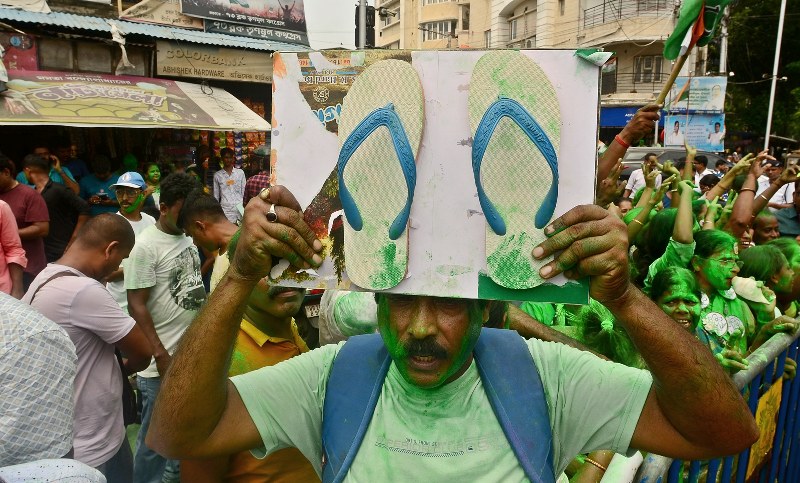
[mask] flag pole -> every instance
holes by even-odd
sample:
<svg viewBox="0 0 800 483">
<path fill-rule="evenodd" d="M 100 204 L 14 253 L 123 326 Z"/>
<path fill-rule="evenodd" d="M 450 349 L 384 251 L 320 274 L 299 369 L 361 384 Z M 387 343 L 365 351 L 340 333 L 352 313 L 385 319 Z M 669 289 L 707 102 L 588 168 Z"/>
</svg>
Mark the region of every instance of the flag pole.
<svg viewBox="0 0 800 483">
<path fill-rule="evenodd" d="M 778 78 L 779 63 L 780 57 L 782 38 L 786 5 L 786 0 L 782 0 L 780 12 L 774 60 L 773 71 L 771 81 L 771 86 L 765 134 L 764 150 L 769 149 L 772 124 L 772 120 L 776 90 L 776 85 Z"/>
<path fill-rule="evenodd" d="M 684 54 L 679 57 L 674 65 L 670 75 L 657 98 L 656 103 L 661 105 L 664 103 L 667 96 L 675 81 L 683 67 L 692 49 L 688 49 Z"/>
</svg>

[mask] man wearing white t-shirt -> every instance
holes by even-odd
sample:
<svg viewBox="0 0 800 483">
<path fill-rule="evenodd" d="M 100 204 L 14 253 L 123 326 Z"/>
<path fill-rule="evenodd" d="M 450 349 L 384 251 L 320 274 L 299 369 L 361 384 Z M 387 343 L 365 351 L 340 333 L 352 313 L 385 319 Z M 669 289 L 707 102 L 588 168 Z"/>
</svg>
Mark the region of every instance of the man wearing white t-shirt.
<svg viewBox="0 0 800 483">
<path fill-rule="evenodd" d="M 222 206 L 226 216 L 231 223 L 236 223 L 242 218 L 238 208 L 242 204 L 246 182 L 246 178 L 243 170 L 236 168 L 234 164 L 235 160 L 234 151 L 229 148 L 225 148 L 220 151 L 223 164 L 223 169 L 221 169 L 214 174 L 213 189 L 213 196 L 219 201 Z"/>
<path fill-rule="evenodd" d="M 146 228 L 155 224 L 156 220 L 152 216 L 141 212 L 145 197 L 144 192 L 146 185 L 144 180 L 138 172 L 126 172 L 120 176 L 117 182 L 110 187 L 115 191 L 121 209 L 116 214 L 125 218 L 130 224 L 136 237 Z M 127 312 L 127 293 L 124 283 L 124 274 L 121 266 L 107 278 L 107 288 L 119 305 Z"/>
<path fill-rule="evenodd" d="M 184 332 L 205 300 L 206 296 L 200 272 L 200 261 L 197 249 L 177 225 L 178 220 L 185 198 L 199 186 L 194 177 L 184 173 L 174 173 L 161 182 L 160 207 L 160 216 L 156 224 L 145 229 L 139 236 L 129 258 L 124 262 L 125 284 L 127 291 L 129 313 L 145 331 L 152 346 L 154 358 L 149 367 L 139 373 L 137 380 L 143 398 L 142 425 L 137 439 L 134 460 L 134 481 L 159 483 L 163 480 L 169 481 L 178 480 L 178 462 L 164 458 L 147 447 L 143 442 L 148 429 L 153 406 L 160 388 L 161 379 L 170 364 L 171 356 Z"/>
<path fill-rule="evenodd" d="M 75 459 L 99 470 L 110 482 L 132 482 L 133 460 L 124 425 L 122 399 L 123 375 L 115 354 L 115 346 L 123 352 L 127 360 L 124 365 L 127 372 L 135 372 L 147 366 L 152 354 L 149 342 L 140 327 L 117 305 L 101 281 L 119 266 L 121 260 L 129 254 L 134 244 L 134 236 L 129 224 L 114 214 L 101 214 L 87 221 L 79 231 L 75 240 L 62 257 L 42 270 L 34 280 L 22 300 L 64 329 L 74 344 L 78 361 L 74 387 L 74 417 L 73 442 Z"/>
<path fill-rule="evenodd" d="M 684 133 L 680 131 L 680 122 L 675 120 L 674 124 L 673 131 L 669 133 L 667 133 L 665 143 L 666 146 L 684 146 L 685 140 Z"/>
<path fill-rule="evenodd" d="M 624 192 L 623 197 L 627 198 L 632 196 L 640 189 L 646 186 L 645 177 L 643 168 L 633 170 L 629 178 Z M 657 162 L 657 157 L 655 153 L 647 153 L 643 159 L 643 167 L 646 165 L 649 171 L 655 169 Z M 655 186 L 656 188 L 660 186 L 662 182 L 662 177 L 659 173 L 656 178 Z"/>
<path fill-rule="evenodd" d="M 722 146 L 725 136 L 725 131 L 721 131 L 721 125 L 718 121 L 714 125 L 714 133 L 709 133 L 708 140 L 709 144 L 716 146 Z"/>
<path fill-rule="evenodd" d="M 697 155 L 693 161 L 694 171 L 694 183 L 696 187 L 699 187 L 700 179 L 709 174 L 715 174 L 712 170 L 708 169 L 708 160 L 706 156 L 702 155 Z"/>
</svg>

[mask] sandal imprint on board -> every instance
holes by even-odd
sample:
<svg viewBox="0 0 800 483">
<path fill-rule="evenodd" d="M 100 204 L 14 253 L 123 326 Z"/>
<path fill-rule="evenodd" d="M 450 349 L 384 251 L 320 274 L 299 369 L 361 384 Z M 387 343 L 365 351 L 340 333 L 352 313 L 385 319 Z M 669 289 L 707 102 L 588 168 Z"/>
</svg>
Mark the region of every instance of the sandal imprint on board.
<svg viewBox="0 0 800 483">
<path fill-rule="evenodd" d="M 397 60 L 384 60 L 371 65 L 358 76 L 345 97 L 339 122 L 340 152 L 338 162 L 339 194 L 345 216 L 345 263 L 349 280 L 364 289 L 381 290 L 396 286 L 406 276 L 408 261 L 408 223 L 416 181 L 416 159 L 422 136 L 424 121 L 424 98 L 417 73 L 408 62 Z"/>
<path fill-rule="evenodd" d="M 472 166 L 479 200 L 487 222 L 486 231 L 487 275 L 498 285 L 512 289 L 529 289 L 543 282 L 537 271 L 548 261 L 535 261 L 531 255 L 533 248 L 545 239 L 542 230 L 551 221 L 557 204 L 559 179 L 558 160 L 561 126 L 560 112 L 555 89 L 543 71 L 534 61 L 517 51 L 494 51 L 481 56 L 473 71 L 469 95 L 469 114 L 473 135 Z"/>
</svg>

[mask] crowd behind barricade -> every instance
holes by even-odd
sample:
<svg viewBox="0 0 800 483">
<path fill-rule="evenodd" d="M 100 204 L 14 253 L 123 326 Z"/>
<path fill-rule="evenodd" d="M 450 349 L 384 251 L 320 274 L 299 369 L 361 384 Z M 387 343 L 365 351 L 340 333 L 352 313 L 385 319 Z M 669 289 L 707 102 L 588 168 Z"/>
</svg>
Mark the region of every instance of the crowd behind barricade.
<svg viewBox="0 0 800 483">
<path fill-rule="evenodd" d="M 268 161 L 248 176 L 234 164 L 234 152 L 223 148 L 218 170 L 209 169 L 211 151 L 198 150 L 196 163 L 161 177 L 163 166 L 125 155 L 118 164 L 101 155 L 86 163 L 63 146 L 37 147 L 19 161 L 0 155 L 0 325 L 0 481 L 44 471 L 62 475 L 78 472 L 99 481 L 319 481 L 321 471 L 316 452 L 307 449 L 319 435 L 312 430 L 293 446 L 281 443 L 295 428 L 289 422 L 265 429 L 251 394 L 256 380 L 240 376 L 352 337 L 381 330 L 381 310 L 401 310 L 416 303 L 366 293 L 327 291 L 323 297 L 318 328 L 298 321 L 305 291 L 268 285 L 261 276 L 251 282 L 237 307 L 219 308 L 232 298 L 241 269 L 232 266 L 240 237 L 255 236 L 243 206 L 270 201 L 276 220 L 285 214 L 273 208 L 286 205 L 270 199 Z M 645 106 L 636 115 L 599 159 L 596 204 L 626 224 L 628 245 L 627 262 L 618 262 L 630 279 L 671 321 L 698 341 L 729 375 L 748 367 L 747 356 L 775 334 L 796 332 L 800 285 L 800 170 L 764 152 L 733 156 L 713 167 L 689 145 L 682 158 L 661 162 L 649 153 L 628 180 L 619 180 L 625 149 L 651 132 L 658 106 Z M 485 304 L 485 327 L 515 330 L 526 339 L 558 342 L 635 369 L 649 369 L 660 382 L 667 377 L 628 314 L 611 299 L 600 299 L 586 306 L 512 301 Z M 215 319 L 236 318 L 235 344 L 219 352 L 230 364 L 201 369 L 235 378 L 237 388 L 253 421 L 248 427 L 268 448 L 252 453 L 232 443 L 227 452 L 211 443 L 226 421 L 222 407 L 196 399 L 220 420 L 180 415 L 199 429 L 208 426 L 209 442 L 183 450 L 162 441 L 181 439 L 167 431 L 166 415 L 188 403 L 174 400 L 174 393 L 226 391 L 219 382 L 187 381 L 183 361 L 216 359 L 187 341 L 176 360 L 176 350 L 188 328 Z M 612 461 L 638 442 L 643 450 L 662 447 L 639 433 L 636 413 L 586 436 L 587 440 L 611 442 L 598 447 L 568 440 L 572 435 L 552 434 L 558 461 L 548 463 L 560 481 L 599 481 Z M 638 370 L 608 381 L 610 388 L 645 385 L 622 400 L 644 412 L 649 385 Z M 734 446 L 712 449 L 671 436 L 665 439 L 681 457 L 733 452 Z M 400 442 L 384 438 L 378 447 L 404 453 L 419 452 L 425 441 Z M 419 353 L 422 367 L 438 356 L 435 346 L 421 344 L 400 349 Z M 301 407 L 303 423 L 314 420 L 314 407 L 299 397 L 283 404 Z M 404 409 L 379 402 L 376 411 L 393 423 Z M 378 462 L 371 472 L 354 465 L 351 478 L 379 475 L 387 467 Z M 125 426 L 140 424 L 134 448 L 129 445 Z M 401 376 L 388 372 L 387 388 L 398 391 Z M 489 448 L 483 457 L 493 457 L 494 440 L 474 443 Z M 788 358 L 784 377 L 794 377 L 796 367 Z M 158 398 L 168 370 L 168 395 Z M 297 377 L 295 386 L 313 385 L 314 381 Z M 486 415 L 458 406 L 480 421 Z M 455 454 L 462 448 L 451 438 L 449 451 Z M 548 375 L 542 375 L 546 393 L 551 389 Z M 548 358 L 535 355 L 537 367 Z M 183 461 L 165 457 L 185 454 Z"/>
</svg>

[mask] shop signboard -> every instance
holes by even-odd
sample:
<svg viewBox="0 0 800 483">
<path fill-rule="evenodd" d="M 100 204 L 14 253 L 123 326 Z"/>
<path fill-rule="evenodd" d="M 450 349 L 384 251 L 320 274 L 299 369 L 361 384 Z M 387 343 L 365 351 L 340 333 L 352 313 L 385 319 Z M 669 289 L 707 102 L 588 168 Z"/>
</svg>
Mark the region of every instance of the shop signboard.
<svg viewBox="0 0 800 483">
<path fill-rule="evenodd" d="M 309 45 L 308 40 L 304 4 L 303 0 L 180 0 L 182 14 L 207 19 L 254 26 L 274 31 L 278 30 L 293 34 L 283 41 L 304 45 Z M 211 29 L 206 31 L 214 31 L 215 26 L 211 24 Z M 207 30 L 210 24 L 206 22 Z"/>
<path fill-rule="evenodd" d="M 181 9 L 180 0 L 144 0 L 127 9 L 120 14 L 120 19 L 137 22 L 149 23 L 172 26 L 190 29 L 203 29 L 203 20 L 197 18 L 182 14 Z"/>
<path fill-rule="evenodd" d="M 6 91 L 0 94 L 0 124 L 130 127 L 160 127 L 223 130 L 258 131 L 269 130 L 269 124 L 226 91 L 190 83 L 140 77 L 56 72 L 34 72 L 10 71 Z"/>
<path fill-rule="evenodd" d="M 296 32 L 276 29 L 271 27 L 267 27 L 234 23 L 222 21 L 205 19 L 205 32 L 242 36 L 271 41 L 275 41 L 298 44 L 308 45 L 308 42 L 304 35 Z"/>
<path fill-rule="evenodd" d="M 664 126 L 665 132 L 664 147 L 683 147 L 685 142 L 689 145 L 703 151 L 720 152 L 724 151 L 725 123 L 725 114 L 713 114 L 707 115 L 693 114 L 687 115 L 666 116 Z"/>
<path fill-rule="evenodd" d="M 263 83 L 272 83 L 272 60 L 269 53 L 257 51 L 249 51 L 206 45 L 161 41 L 157 41 L 157 72 L 159 76 L 182 77 Z"/>
<path fill-rule="evenodd" d="M 720 114 L 724 112 L 724 105 L 727 82 L 727 77 L 678 77 L 670 91 L 664 109 L 671 113 L 692 113 L 696 112 Z"/>
</svg>

